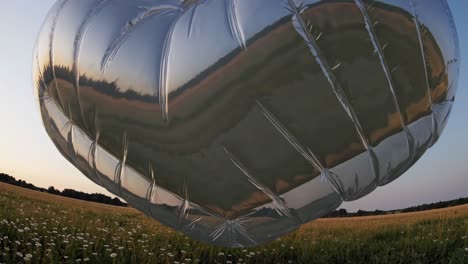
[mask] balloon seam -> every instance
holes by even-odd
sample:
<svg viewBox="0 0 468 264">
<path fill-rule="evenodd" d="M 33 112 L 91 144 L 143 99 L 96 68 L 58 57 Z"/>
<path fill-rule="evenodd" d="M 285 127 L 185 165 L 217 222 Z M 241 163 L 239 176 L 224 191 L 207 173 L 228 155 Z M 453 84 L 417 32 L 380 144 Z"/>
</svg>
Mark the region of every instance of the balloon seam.
<svg viewBox="0 0 468 264">
<path fill-rule="evenodd" d="M 300 220 L 295 216 L 291 210 L 286 204 L 282 198 L 277 195 L 272 191 L 265 185 L 255 178 L 251 173 L 240 160 L 236 157 L 234 155 L 227 147 L 223 147 L 225 152 L 231 161 L 247 178 L 252 185 L 269 197 L 272 201 L 275 208 L 279 215 L 286 216 L 291 219 Z"/>
<path fill-rule="evenodd" d="M 416 31 L 418 39 L 421 56 L 422 61 L 425 75 L 425 80 L 427 88 L 427 95 L 429 103 L 430 111 L 431 111 L 432 129 L 431 139 L 425 148 L 427 149 L 432 146 L 436 137 L 436 133 L 438 125 L 433 112 L 432 108 L 432 104 L 431 92 L 430 88 L 429 81 L 428 71 L 426 63 L 426 58 L 423 41 L 422 36 L 421 28 L 422 24 L 419 18 L 415 4 L 413 0 L 409 0 L 410 4 L 413 14 L 413 19 L 416 27 Z"/>
<path fill-rule="evenodd" d="M 174 29 L 177 23 L 182 16 L 186 11 L 180 13 L 174 20 L 171 24 L 169 30 L 166 35 L 163 46 L 161 63 L 160 67 L 160 71 L 159 96 L 158 94 L 159 99 L 159 103 L 161 107 L 162 115 L 164 121 L 169 123 L 168 90 L 169 82 L 167 77 L 169 69 L 168 70 L 170 48 Z"/>
<path fill-rule="evenodd" d="M 347 99 L 343 89 L 337 80 L 331 68 L 326 60 L 321 53 L 320 49 L 314 38 L 309 31 L 303 18 L 300 13 L 301 5 L 298 9 L 293 0 L 287 0 L 289 4 L 289 10 L 293 16 L 293 24 L 296 31 L 302 36 L 323 73 L 330 85 L 336 97 L 347 114 L 349 116 L 362 143 L 369 155 L 370 162 L 374 173 L 375 181 L 379 182 L 378 164 L 378 160 L 371 145 L 369 143 L 365 136 L 361 125 L 351 105 Z"/>
<path fill-rule="evenodd" d="M 141 12 L 134 18 L 129 21 L 121 28 L 120 33 L 112 42 L 106 50 L 102 59 L 101 60 L 100 67 L 103 75 L 104 74 L 111 61 L 112 61 L 122 46 L 134 30 L 138 25 L 154 15 L 159 14 L 163 12 L 170 12 L 176 9 L 172 7 L 163 6 L 165 7 L 150 8 L 145 10 Z"/>
<path fill-rule="evenodd" d="M 90 24 L 93 20 L 112 0 L 102 0 L 98 5 L 91 9 L 84 19 L 79 28 L 74 41 L 73 62 L 72 71 L 74 75 L 74 81 L 73 85 L 75 90 L 75 95 L 77 99 L 77 103 L 80 111 L 81 118 L 83 121 L 83 125 L 87 126 L 81 102 L 80 89 L 80 79 L 79 62 L 82 44 L 85 38 L 89 28 Z"/>
<path fill-rule="evenodd" d="M 366 29 L 370 37 L 373 46 L 379 58 L 380 63 L 383 70 L 385 74 L 388 84 L 389 89 L 392 96 L 393 103 L 396 109 L 399 114 L 402 127 L 405 133 L 407 141 L 409 154 L 409 159 L 410 163 L 414 158 L 415 154 L 415 145 L 414 141 L 413 136 L 408 128 L 402 111 L 401 110 L 398 99 L 396 95 L 395 86 L 393 78 L 391 73 L 384 53 L 383 48 L 373 27 L 372 21 L 365 5 L 361 0 L 355 0 L 355 2 L 362 14 L 364 19 Z M 385 178 L 391 176 L 389 175 L 385 175 Z M 384 180 L 385 179 L 380 179 L 379 183 Z"/>
<path fill-rule="evenodd" d="M 228 19 L 229 24 L 230 32 L 232 36 L 238 43 L 242 50 L 247 50 L 245 40 L 242 29 L 239 23 L 235 4 L 237 0 L 227 0 L 226 8 Z"/>
<path fill-rule="evenodd" d="M 56 90 L 58 102 L 60 107 L 64 108 L 64 102 L 59 91 L 58 90 L 58 86 L 56 78 L 55 68 L 54 61 L 54 50 L 55 32 L 58 21 L 59 18 L 65 6 L 68 2 L 68 0 L 63 0 L 58 4 L 58 8 L 53 18 L 52 26 L 51 27 L 49 37 L 49 61 L 53 78 L 53 80 Z"/>
<path fill-rule="evenodd" d="M 266 118 L 274 127 L 287 141 L 304 159 L 316 169 L 320 171 L 322 176 L 328 180 L 330 184 L 334 185 L 339 183 L 330 178 L 331 176 L 327 168 L 323 165 L 321 163 L 314 153 L 307 147 L 300 143 L 290 131 L 282 124 L 280 120 L 271 113 L 264 105 L 257 101 L 257 104 L 261 109 L 263 113 Z M 344 197 L 344 193 L 337 190 L 342 190 L 342 187 L 338 185 L 339 186 L 331 186 L 333 190 L 337 192 L 340 197 Z"/>
</svg>

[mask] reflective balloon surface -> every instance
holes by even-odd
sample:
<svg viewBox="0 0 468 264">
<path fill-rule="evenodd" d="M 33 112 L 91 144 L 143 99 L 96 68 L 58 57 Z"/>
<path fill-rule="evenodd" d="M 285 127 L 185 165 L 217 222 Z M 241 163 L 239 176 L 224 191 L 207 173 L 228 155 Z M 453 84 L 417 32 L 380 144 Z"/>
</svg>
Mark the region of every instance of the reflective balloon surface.
<svg viewBox="0 0 468 264">
<path fill-rule="evenodd" d="M 60 152 L 89 178 L 155 219 L 198 240 L 227 247 L 252 246 L 270 241 L 336 209 L 343 202 L 357 199 L 400 176 L 438 139 L 445 125 L 454 101 L 459 69 L 458 39 L 451 13 L 445 0 L 323 0 L 60 0 L 52 8 L 39 35 L 35 53 L 34 72 L 36 91 L 45 128 Z"/>
</svg>

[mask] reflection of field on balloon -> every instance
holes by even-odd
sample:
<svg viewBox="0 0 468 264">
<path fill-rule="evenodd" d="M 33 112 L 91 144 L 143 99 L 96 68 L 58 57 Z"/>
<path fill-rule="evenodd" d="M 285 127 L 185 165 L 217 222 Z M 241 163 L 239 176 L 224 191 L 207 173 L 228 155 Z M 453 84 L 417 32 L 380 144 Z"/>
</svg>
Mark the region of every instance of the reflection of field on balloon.
<svg viewBox="0 0 468 264">
<path fill-rule="evenodd" d="M 157 223 L 131 208 L 121 208 L 80 201 L 24 189 L 0 183 L 0 263 L 74 263 L 78 262 L 103 263 L 289 263 L 462 263 L 468 259 L 468 205 L 424 212 L 368 217 L 321 219 L 304 226 L 300 230 L 264 246 L 244 249 L 226 249 L 208 246 L 194 241 Z"/>
<path fill-rule="evenodd" d="M 157 174 L 157 184 L 182 197 L 181 186 L 187 182 L 191 201 L 227 217 L 235 217 L 269 201 L 267 197 L 253 187 L 243 176 L 239 177 L 204 169 L 216 153 L 210 146 L 219 146 L 216 138 L 244 160 L 257 159 L 263 152 L 247 151 L 244 145 L 256 135 L 278 148 L 276 152 L 285 152 L 278 146 L 282 139 L 280 133 L 266 133 L 274 128 L 269 124 L 253 118 L 251 122 L 242 122 L 258 108 L 257 100 L 282 121 L 299 142 L 310 148 L 325 167 L 330 168 L 353 158 L 365 150 L 354 132 L 355 128 L 334 96 L 320 68 L 313 58 L 301 55 L 309 53 L 308 47 L 293 28 L 289 20 L 283 20 L 252 38 L 247 51 L 234 50 L 202 72 L 175 92 L 169 94 L 171 126 L 161 125 L 161 111 L 157 95 L 138 94 L 139 87 L 119 87 L 119 79 L 102 81 L 89 74 L 80 76 L 80 104 L 77 103 L 71 66 L 66 64 L 54 67 L 59 96 L 53 96 L 56 101 L 71 109 L 69 116 L 94 140 L 97 122 L 100 130 L 99 145 L 121 160 L 125 141 L 130 143 L 126 163 L 142 175 L 149 178 L 148 165 L 152 165 Z M 318 42 L 329 59 L 330 66 L 340 65 L 334 71 L 362 123 L 364 133 L 373 147 L 378 147 L 383 140 L 402 131 L 400 114 L 395 107 L 386 78 L 382 72 L 375 73 L 381 67 L 364 27 L 350 17 L 339 20 L 342 25 L 359 25 L 348 28 L 349 36 L 329 30 Z M 389 44 L 385 49 L 395 82 L 395 92 L 407 124 L 429 114 L 427 91 L 420 53 L 420 45 L 411 16 L 403 12 L 381 7 L 380 13 L 382 27 L 378 30 Z M 279 195 L 286 193 L 318 176 L 318 171 L 304 170 L 302 157 L 289 155 L 298 164 L 271 162 L 277 167 L 265 169 L 261 166 L 253 173 L 257 179 Z M 439 102 L 448 86 L 444 60 L 440 49 L 430 31 L 424 35 L 433 73 L 429 73 L 432 101 Z M 323 9 L 341 14 L 348 10 L 350 3 L 335 3 L 311 9 L 306 16 L 313 20 Z M 385 173 L 396 174 L 402 167 L 392 168 L 390 161 Z M 372 178 L 361 177 L 360 185 L 371 184 Z M 224 198 L 213 205 L 212 196 Z M 233 130 L 241 142 L 233 140 Z M 49 85 L 49 91 L 52 95 L 55 85 Z M 247 124 L 247 129 L 234 129 Z M 319 19 L 315 24 L 327 24 Z M 252 155 L 243 157 L 242 151 Z M 359 190 L 352 197 L 360 197 Z M 239 188 L 224 188 L 227 186 L 239 186 Z M 206 191 L 207 185 L 214 187 Z"/>
</svg>

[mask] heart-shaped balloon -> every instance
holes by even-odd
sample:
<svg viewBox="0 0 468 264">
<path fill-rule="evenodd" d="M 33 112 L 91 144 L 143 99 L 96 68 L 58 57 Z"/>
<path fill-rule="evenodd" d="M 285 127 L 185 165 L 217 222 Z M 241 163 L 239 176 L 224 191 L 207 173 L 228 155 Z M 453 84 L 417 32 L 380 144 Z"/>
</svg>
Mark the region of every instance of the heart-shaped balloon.
<svg viewBox="0 0 468 264">
<path fill-rule="evenodd" d="M 446 123 L 454 100 L 458 74 L 458 41 L 452 16 L 445 0 L 302 0 L 60 0 L 54 5 L 42 28 L 36 48 L 34 70 L 37 95 L 45 128 L 60 152 L 89 178 L 155 219 L 196 239 L 221 246 L 238 247 L 257 245 L 274 239 L 334 210 L 344 201 L 355 200 L 400 176 L 438 139 Z"/>
</svg>

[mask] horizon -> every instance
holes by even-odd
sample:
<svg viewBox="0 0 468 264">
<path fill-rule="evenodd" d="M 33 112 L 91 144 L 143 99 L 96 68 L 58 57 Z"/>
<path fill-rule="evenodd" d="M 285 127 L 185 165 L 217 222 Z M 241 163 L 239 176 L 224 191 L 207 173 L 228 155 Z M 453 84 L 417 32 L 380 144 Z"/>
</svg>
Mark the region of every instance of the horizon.
<svg viewBox="0 0 468 264">
<path fill-rule="evenodd" d="M 91 193 L 75 190 L 72 188 L 58 189 L 53 186 L 50 186 L 46 188 L 37 186 L 21 179 L 17 179 L 12 175 L 10 175 L 0 172 L 0 184 L 6 184 L 20 188 L 40 192 L 44 192 L 53 195 L 57 195 L 86 202 L 105 204 L 111 206 L 136 208 L 119 197 L 111 196 L 97 192 Z M 388 213 L 404 213 L 436 210 L 438 209 L 464 205 L 468 203 L 468 196 L 466 197 L 461 197 L 449 200 L 420 204 L 402 208 L 398 208 L 387 210 L 376 209 L 374 210 L 364 210 L 360 209 L 352 211 L 342 207 L 337 208 L 329 213 L 318 218 L 340 217 L 344 217 L 340 214 L 336 215 L 336 213 L 342 213 L 344 209 L 345 217 L 354 216 L 365 216 L 374 215 L 373 213 L 377 213 L 376 215 L 384 215 Z M 89 196 L 85 198 L 72 195 L 81 195 L 79 194 L 90 195 L 101 195 L 105 198 L 112 199 L 107 201 L 90 200 Z M 1 177 L 3 176 L 12 177 L 14 182 L 6 181 Z M 114 199 L 117 198 L 120 204 L 115 203 Z M 364 215 L 356 215 L 354 214 L 364 213 Z M 427 208 L 421 209 L 419 208 L 427 206 Z"/>
<path fill-rule="evenodd" d="M 40 3 L 30 0 L 19 0 L 0 4 L 3 13 L 0 17 L 0 30 L 9 41 L 0 42 L 0 57 L 4 63 L 0 64 L 0 80 L 3 96 L 0 97 L 0 119 L 4 124 L 0 133 L 0 173 L 4 173 L 43 188 L 51 186 L 62 190 L 68 188 L 89 193 L 100 193 L 113 197 L 117 197 L 103 188 L 94 184 L 65 159 L 57 150 L 43 128 L 37 104 L 33 98 L 32 65 L 32 56 L 34 43 L 41 24 L 54 0 L 44 0 Z M 468 66 L 465 62 L 467 52 L 462 48 L 468 45 L 468 32 L 462 27 L 468 24 L 468 18 L 463 11 L 468 10 L 468 2 L 463 0 L 454 0 L 449 2 L 458 29 L 461 51 L 461 63 L 459 85 L 455 105 L 446 128 L 438 142 L 409 170 L 398 179 L 385 186 L 379 188 L 365 197 L 352 202 L 346 202 L 340 207 L 349 211 L 366 210 L 389 210 L 400 209 L 419 205 L 468 197 L 467 156 L 468 140 L 463 140 L 468 133 L 468 125 L 464 114 L 468 112 L 468 92 L 464 86 L 468 81 Z M 10 26 L 14 21 L 15 27 Z"/>
</svg>

